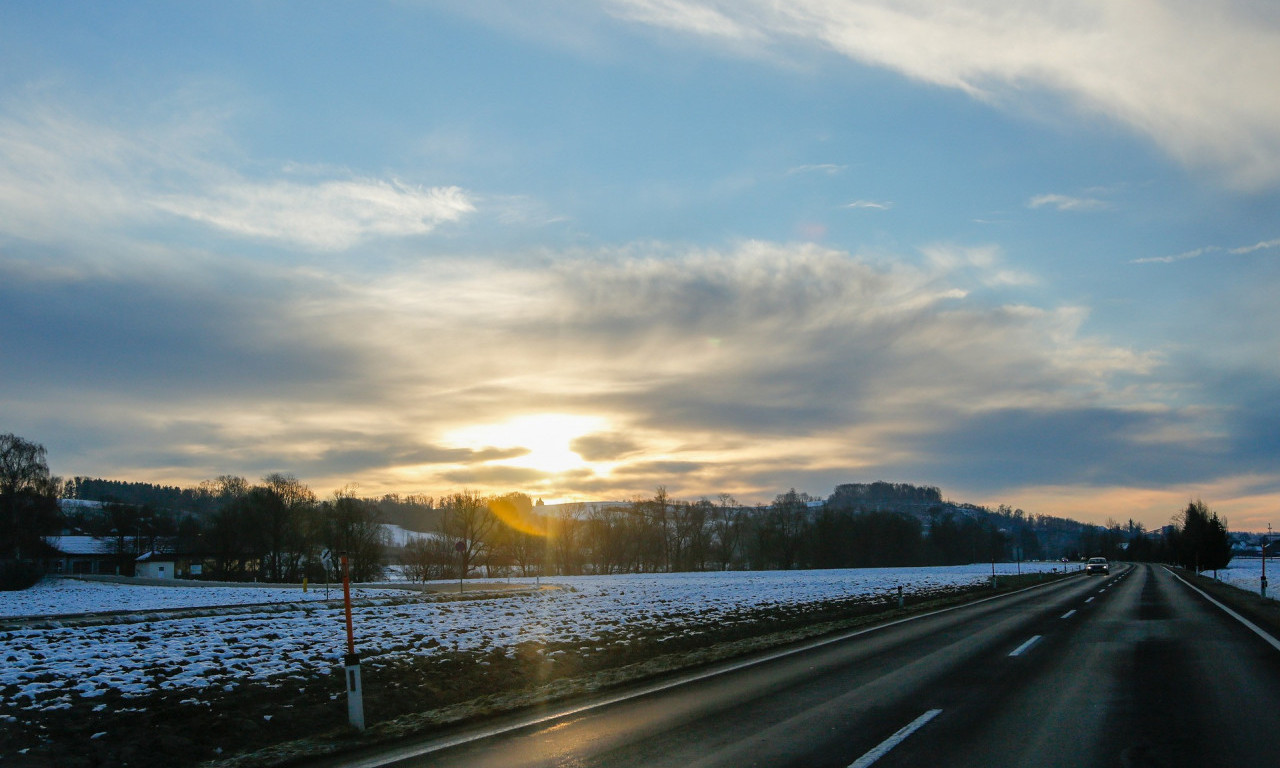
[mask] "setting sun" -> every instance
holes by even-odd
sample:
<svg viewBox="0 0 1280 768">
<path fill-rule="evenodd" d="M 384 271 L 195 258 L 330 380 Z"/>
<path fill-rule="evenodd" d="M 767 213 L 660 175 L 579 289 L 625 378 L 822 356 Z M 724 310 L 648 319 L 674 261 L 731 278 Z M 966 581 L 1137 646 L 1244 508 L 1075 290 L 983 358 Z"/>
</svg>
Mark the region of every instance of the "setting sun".
<svg viewBox="0 0 1280 768">
<path fill-rule="evenodd" d="M 607 423 L 603 418 L 566 414 L 537 414 L 517 417 L 501 423 L 466 427 L 452 431 L 445 437 L 448 442 L 459 447 L 474 448 L 524 449 L 527 453 L 493 462 L 507 466 L 522 467 L 548 473 L 559 473 L 587 466 L 587 462 L 569 447 L 574 439 L 606 429 Z"/>
</svg>

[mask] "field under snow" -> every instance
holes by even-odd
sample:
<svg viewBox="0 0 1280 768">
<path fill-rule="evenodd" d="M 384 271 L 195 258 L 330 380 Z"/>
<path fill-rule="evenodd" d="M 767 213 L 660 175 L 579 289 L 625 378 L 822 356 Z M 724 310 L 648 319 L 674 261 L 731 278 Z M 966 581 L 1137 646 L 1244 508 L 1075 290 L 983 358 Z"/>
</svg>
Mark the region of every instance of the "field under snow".
<svg viewBox="0 0 1280 768">
<path fill-rule="evenodd" d="M 0 618 L 70 615 L 94 613 L 225 607 L 269 603 L 323 602 L 341 595 L 341 585 L 311 585 L 305 592 L 301 586 L 270 587 L 240 586 L 203 586 L 196 582 L 189 586 L 149 586 L 107 581 L 83 581 L 75 579 L 50 578 L 23 592 L 0 592 Z M 403 591 L 357 586 L 352 589 L 352 598 L 369 598 L 379 596 L 403 596 Z"/>
<path fill-rule="evenodd" d="M 1255 594 L 1260 591 L 1263 562 L 1260 558 L 1234 558 L 1230 563 L 1228 568 L 1217 571 L 1216 576 L 1219 580 Z M 1269 557 L 1267 563 L 1268 597 L 1275 599 L 1280 589 L 1280 562 Z M 1215 575 L 1213 571 L 1207 571 L 1201 574 L 1210 578 Z"/>
<path fill-rule="evenodd" d="M 60 626 L 57 621 L 0 629 L 0 707 L 7 712 L 57 709 L 115 691 L 126 699 L 163 691 L 191 693 L 184 703 L 199 705 L 202 691 L 229 691 L 249 680 L 277 687 L 328 673 L 341 664 L 345 640 L 343 615 L 338 601 L 301 600 L 301 590 L 222 587 L 149 587 L 52 579 L 31 590 L 0 596 L 0 612 L 7 616 L 66 614 L 94 609 L 116 611 L 280 602 L 255 609 L 211 608 L 196 616 L 125 616 L 86 626 Z M 732 618 L 745 609 L 803 605 L 836 599 L 892 595 L 900 584 L 908 594 L 919 594 L 987 580 L 991 565 L 953 567 L 776 572 L 734 572 L 566 577 L 553 579 L 558 588 L 524 591 L 478 600 L 443 601 L 394 590 L 356 589 L 360 600 L 354 618 L 356 645 L 368 666 L 450 651 L 510 651 L 519 643 L 555 644 L 627 643 L 630 635 L 678 636 L 691 625 Z M 1022 564 L 1022 571 L 1061 569 L 1057 563 Z M 999 573 L 1013 573 L 1014 565 L 1000 565 Z"/>
</svg>

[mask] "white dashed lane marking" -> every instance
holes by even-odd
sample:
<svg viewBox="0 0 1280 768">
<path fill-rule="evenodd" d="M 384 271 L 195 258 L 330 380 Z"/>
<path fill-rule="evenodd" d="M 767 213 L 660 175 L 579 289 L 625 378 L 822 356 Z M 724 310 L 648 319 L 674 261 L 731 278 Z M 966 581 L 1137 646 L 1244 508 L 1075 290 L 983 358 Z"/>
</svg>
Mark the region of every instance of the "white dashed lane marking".
<svg viewBox="0 0 1280 768">
<path fill-rule="evenodd" d="M 850 768 L 866 768 L 874 763 L 917 731 L 942 712 L 942 709 L 932 709 L 923 714 L 911 723 L 896 732 L 882 743 L 866 753 L 848 767 Z"/>
<path fill-rule="evenodd" d="M 1036 643 L 1043 637 L 1040 635 L 1035 635 L 1026 641 L 1016 649 L 1009 654 L 1010 657 L 1016 657 L 1021 655 L 1031 648 Z"/>
</svg>

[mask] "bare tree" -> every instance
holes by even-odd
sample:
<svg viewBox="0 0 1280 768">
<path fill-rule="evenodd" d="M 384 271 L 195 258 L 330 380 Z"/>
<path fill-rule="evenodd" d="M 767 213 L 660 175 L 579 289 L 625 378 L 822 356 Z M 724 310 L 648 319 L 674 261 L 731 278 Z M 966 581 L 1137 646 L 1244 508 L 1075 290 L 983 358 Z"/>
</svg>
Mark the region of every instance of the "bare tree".
<svg viewBox="0 0 1280 768">
<path fill-rule="evenodd" d="M 307 535 L 309 526 L 306 517 L 314 510 L 315 494 L 294 476 L 280 473 L 273 473 L 263 477 L 263 485 L 253 489 L 250 493 L 262 532 L 264 576 L 268 581 L 292 582 L 302 579 L 302 562 L 312 554 L 313 544 Z"/>
<path fill-rule="evenodd" d="M 576 575 L 582 572 L 585 544 L 583 535 L 585 522 L 582 516 L 583 512 L 583 504 L 574 504 L 563 507 L 554 519 L 550 521 L 548 538 L 549 552 L 555 573 L 559 575 Z"/>
<path fill-rule="evenodd" d="M 726 494 L 720 494 L 719 504 L 709 512 L 710 518 L 710 548 L 715 561 L 719 563 L 721 570 L 727 570 L 730 564 L 738 557 L 745 523 L 745 515 L 734 498 Z"/>
<path fill-rule="evenodd" d="M 336 557 L 346 554 L 349 559 L 351 578 L 356 581 L 370 581 L 381 577 L 383 568 L 382 559 L 386 538 L 380 525 L 376 506 L 370 502 L 356 497 L 354 486 L 349 486 L 334 492 L 333 500 L 325 503 L 323 510 L 325 522 L 325 542 L 336 563 Z"/>
<path fill-rule="evenodd" d="M 490 535 L 497 521 L 489 506 L 488 500 L 471 491 L 464 491 L 448 497 L 445 501 L 444 510 L 444 532 L 462 544 L 458 557 L 461 577 L 468 575 L 473 564 L 490 546 Z"/>
<path fill-rule="evenodd" d="M 62 483 L 60 479 L 50 475 L 44 447 L 10 433 L 0 434 L 0 559 L 19 560 L 38 556 L 44 548 L 43 537 L 57 532 L 59 518 L 57 501 Z"/>
<path fill-rule="evenodd" d="M 422 538 L 413 539 L 407 543 L 402 554 L 402 560 L 407 578 L 413 581 L 423 582 L 448 578 L 456 558 L 451 542 L 443 537 Z"/>
</svg>

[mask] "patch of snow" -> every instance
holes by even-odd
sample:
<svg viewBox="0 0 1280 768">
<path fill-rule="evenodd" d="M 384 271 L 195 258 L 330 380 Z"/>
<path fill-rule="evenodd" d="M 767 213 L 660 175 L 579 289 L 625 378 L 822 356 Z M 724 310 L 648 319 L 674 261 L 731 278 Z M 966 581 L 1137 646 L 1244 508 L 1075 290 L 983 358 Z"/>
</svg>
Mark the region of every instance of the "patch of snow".
<svg viewBox="0 0 1280 768">
<path fill-rule="evenodd" d="M 449 602 L 376 602 L 356 608 L 354 619 L 356 643 L 363 660 L 370 665 L 436 655 L 447 648 L 465 651 L 511 649 L 523 642 L 574 645 L 588 650 L 645 636 L 661 639 L 678 637 L 707 622 L 735 620 L 744 609 L 800 606 L 833 599 L 878 596 L 890 599 L 901 584 L 909 595 L 985 582 L 992 572 L 989 563 L 968 566 L 773 572 L 731 572 L 561 577 L 553 579 L 562 589 L 519 592 L 492 599 Z M 63 706 L 73 697 L 95 697 L 111 690 L 132 699 L 160 691 L 183 692 L 193 704 L 202 690 L 223 690 L 248 681 L 294 682 L 329 673 L 341 665 L 345 647 L 345 614 L 338 604 L 303 604 L 259 610 L 210 610 L 208 614 L 78 627 L 46 626 L 0 631 L 0 706 L 40 710 Z M 132 594 L 117 604 L 151 604 L 136 595 L 174 595 L 194 606 L 231 603 L 249 593 L 260 603 L 265 589 L 225 587 L 187 588 L 141 587 L 85 582 L 47 584 L 48 613 L 67 613 L 69 606 L 100 607 L 109 595 Z M 1022 572 L 1058 570 L 1058 563 L 1023 563 Z M 21 611 L 5 604 L 8 615 L 32 613 L 29 601 Z M 998 566 L 1000 574 L 1013 573 L 1014 565 Z M 288 600 L 296 601 L 302 590 L 292 589 Z"/>
<path fill-rule="evenodd" d="M 433 532 L 422 532 L 406 529 L 398 525 L 383 523 L 381 526 L 390 544 L 396 547 L 403 547 L 415 540 L 438 540 L 451 538 L 441 533 Z"/>
<path fill-rule="evenodd" d="M 1263 563 L 1262 558 L 1246 558 L 1236 557 L 1231 560 L 1228 568 L 1217 571 L 1217 576 L 1219 580 L 1245 590 L 1256 593 L 1260 592 Z M 1277 590 L 1280 590 L 1280 562 L 1268 556 L 1266 565 L 1268 577 L 1267 598 L 1277 600 Z M 1202 575 L 1213 577 L 1214 571 L 1206 571 Z"/>
<path fill-rule="evenodd" d="M 243 587 L 205 586 L 196 581 L 172 580 L 173 586 L 152 586 L 115 582 L 93 581 L 51 577 L 26 590 L 4 593 L 0 603 L 0 617 L 13 617 L 190 608 L 312 601 L 323 602 L 327 597 L 324 583 L 309 584 L 305 593 L 301 585 L 282 587 Z M 403 596 L 404 591 L 378 589 L 353 585 L 352 598 Z M 330 584 L 327 591 L 328 599 L 340 599 L 342 594 L 341 583 Z"/>
</svg>

